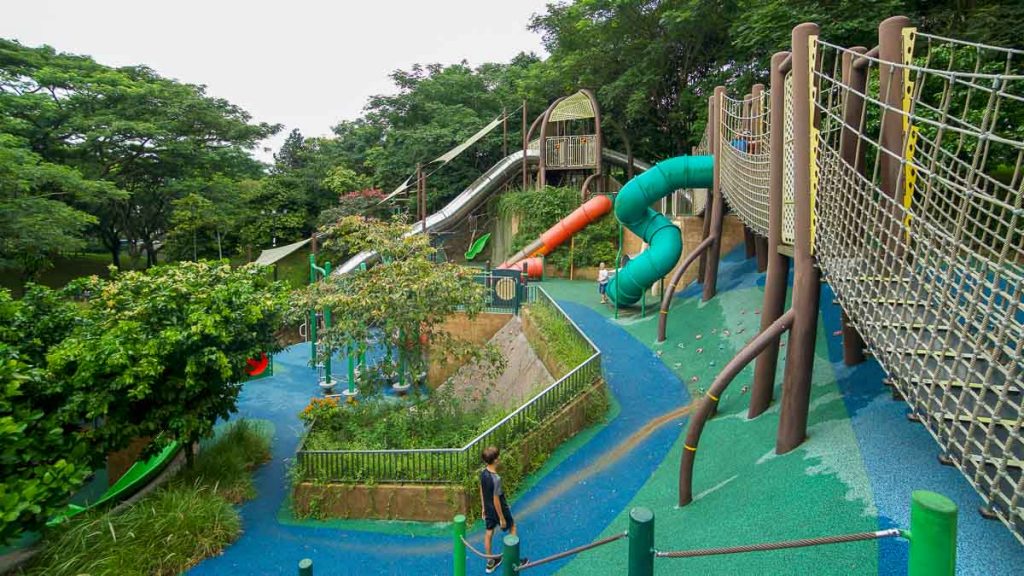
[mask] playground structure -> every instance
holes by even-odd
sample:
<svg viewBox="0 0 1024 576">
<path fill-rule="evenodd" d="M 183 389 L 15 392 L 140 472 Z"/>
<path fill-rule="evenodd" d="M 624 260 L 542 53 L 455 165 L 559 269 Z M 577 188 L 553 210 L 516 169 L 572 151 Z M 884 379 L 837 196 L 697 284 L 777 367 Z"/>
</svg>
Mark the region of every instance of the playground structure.
<svg viewBox="0 0 1024 576">
<path fill-rule="evenodd" d="M 1024 282 L 1023 138 L 1003 120 L 1021 109 L 1022 52 L 968 43 L 918 32 L 905 17 L 893 17 L 880 24 L 878 48 L 843 48 L 819 38 L 816 24 L 803 24 L 792 31 L 793 51 L 774 55 L 769 90 L 756 86 L 750 94 L 734 100 L 719 86 L 710 102 L 707 140 L 717 161 L 714 185 L 749 228 L 768 242 L 768 266 L 761 332 L 717 376 L 691 419 L 681 463 L 679 505 L 691 503 L 694 463 L 701 431 L 732 378 L 750 361 L 757 359 L 748 417 L 760 415 L 771 401 L 781 333 L 789 331 L 776 453 L 791 451 L 806 439 L 809 393 L 821 279 L 830 283 L 844 312 L 844 361 L 855 365 L 869 352 L 880 361 L 895 392 L 911 406 L 911 419 L 925 425 L 941 447 L 940 462 L 958 467 L 987 503 L 981 513 L 1000 519 L 1019 539 L 1024 539 L 1024 446 L 1020 434 L 1022 422 L 1021 376 L 1024 371 Z M 794 268 L 792 309 L 783 313 L 790 259 Z"/>
<path fill-rule="evenodd" d="M 756 360 L 748 417 L 762 415 L 773 399 L 781 335 L 789 333 L 775 452 L 784 455 L 806 440 L 821 281 L 829 282 L 843 311 L 844 361 L 850 366 L 874 355 L 886 372 L 894 396 L 908 402 L 911 420 L 923 424 L 940 445 L 939 462 L 958 468 L 986 503 L 981 514 L 1002 521 L 1016 538 L 1024 542 L 1024 443 L 1021 438 L 1024 353 L 1024 139 L 1009 119 L 1024 106 L 1024 51 L 984 46 L 917 32 L 904 17 L 893 17 L 880 24 L 878 47 L 840 47 L 820 38 L 818 26 L 806 23 L 793 30 L 791 50 L 772 57 L 770 86 L 755 85 L 749 93 L 732 97 L 720 86 L 709 99 L 707 130 L 693 157 L 674 158 L 657 165 L 657 174 L 631 180 L 610 206 L 600 193 L 503 265 L 520 266 L 523 259 L 546 253 L 613 208 L 621 223 L 634 223 L 645 240 L 667 229 L 649 206 L 678 187 L 710 188 L 703 206 L 705 238 L 678 268 L 663 295 L 658 341 L 665 341 L 666 320 L 681 273 L 700 259 L 705 300 L 714 296 L 725 202 L 747 226 L 750 250 L 767 273 L 760 331 L 720 372 L 692 413 L 680 464 L 679 505 L 690 505 L 699 437 L 733 377 Z M 544 127 L 563 98 L 534 123 L 542 136 L 505 158 L 441 211 L 425 217 L 409 233 L 448 229 L 518 173 L 527 185 L 529 165 L 536 164 L 543 179 L 566 177 L 561 171 L 577 170 L 585 175 L 581 188 L 606 184 L 600 159 L 632 169 L 650 167 L 601 147 L 597 118 L 593 143 L 556 127 L 549 147 Z M 680 252 L 660 241 L 645 263 L 629 269 L 645 271 L 632 287 L 621 275 L 610 296 L 623 304 L 665 276 L 679 260 Z M 350 271 L 374 257 L 365 252 L 339 268 Z M 794 275 L 791 309 L 785 309 L 790 267 Z M 684 557 L 688 554 L 658 553 L 656 557 Z"/>
</svg>

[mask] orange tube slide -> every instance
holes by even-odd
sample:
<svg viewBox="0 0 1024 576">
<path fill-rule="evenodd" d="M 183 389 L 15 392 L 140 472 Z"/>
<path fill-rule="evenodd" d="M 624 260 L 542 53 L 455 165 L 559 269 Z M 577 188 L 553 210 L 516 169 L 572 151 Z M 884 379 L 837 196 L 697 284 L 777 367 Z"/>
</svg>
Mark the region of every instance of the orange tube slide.
<svg viewBox="0 0 1024 576">
<path fill-rule="evenodd" d="M 543 246 L 532 255 L 546 255 L 567 240 L 574 234 L 610 212 L 612 208 L 612 200 L 607 196 L 598 194 L 583 204 L 540 236 Z"/>
<path fill-rule="evenodd" d="M 597 195 L 586 202 L 546 231 L 536 240 L 504 262 L 499 268 L 512 268 L 526 259 L 528 266 L 528 276 L 533 277 L 540 277 L 542 268 L 542 259 L 534 257 L 547 255 L 573 235 L 610 212 L 613 204 L 609 196 Z"/>
</svg>

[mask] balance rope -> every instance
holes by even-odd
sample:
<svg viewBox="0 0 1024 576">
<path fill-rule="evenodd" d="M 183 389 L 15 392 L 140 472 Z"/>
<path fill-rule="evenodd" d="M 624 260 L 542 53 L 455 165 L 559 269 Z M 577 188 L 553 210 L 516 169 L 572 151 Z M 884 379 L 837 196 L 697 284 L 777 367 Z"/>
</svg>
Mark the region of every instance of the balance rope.
<svg viewBox="0 0 1024 576">
<path fill-rule="evenodd" d="M 694 550 L 655 552 L 655 557 L 672 558 L 683 558 L 762 551 L 766 551 L 831 544 L 896 537 L 901 536 L 902 531 L 897 528 L 872 532 L 864 532 L 844 535 L 820 537 L 778 542 Z"/>
<path fill-rule="evenodd" d="M 488 559 L 498 559 L 503 556 L 500 554 L 486 554 L 479 551 L 472 546 L 465 538 L 460 536 L 461 541 L 467 548 L 469 550 L 476 555 L 481 558 Z"/>
<path fill-rule="evenodd" d="M 554 561 L 614 542 L 624 538 L 628 537 L 628 532 L 622 532 L 622 533 L 611 536 L 580 546 L 543 558 L 525 563 L 515 567 L 515 571 L 521 571 Z"/>
</svg>

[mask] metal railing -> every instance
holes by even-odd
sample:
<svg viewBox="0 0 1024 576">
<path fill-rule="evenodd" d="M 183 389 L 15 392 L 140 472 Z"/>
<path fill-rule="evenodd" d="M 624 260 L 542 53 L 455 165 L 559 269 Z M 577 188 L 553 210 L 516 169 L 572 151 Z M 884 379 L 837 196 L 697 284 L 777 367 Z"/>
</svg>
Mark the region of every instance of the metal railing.
<svg viewBox="0 0 1024 576">
<path fill-rule="evenodd" d="M 588 168 L 596 165 L 597 155 L 596 144 L 597 140 L 596 135 L 576 135 L 548 137 L 545 141 L 545 163 L 548 168 Z"/>
<path fill-rule="evenodd" d="M 488 445 L 508 446 L 517 442 L 592 386 L 601 376 L 601 352 L 544 289 L 536 285 L 534 306 L 548 306 L 554 308 L 572 328 L 573 339 L 593 351 L 587 359 L 515 410 L 460 448 L 393 449 L 371 450 L 305 450 L 302 444 L 296 454 L 296 465 L 304 478 L 320 481 L 347 482 L 456 484 L 461 484 L 480 464 L 480 451 Z"/>
</svg>

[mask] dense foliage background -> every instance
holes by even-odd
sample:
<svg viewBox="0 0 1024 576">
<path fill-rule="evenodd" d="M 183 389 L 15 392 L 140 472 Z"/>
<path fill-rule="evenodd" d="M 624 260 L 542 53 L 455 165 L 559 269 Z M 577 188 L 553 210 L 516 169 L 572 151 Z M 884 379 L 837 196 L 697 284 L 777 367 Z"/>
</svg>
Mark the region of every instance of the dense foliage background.
<svg viewBox="0 0 1024 576">
<path fill-rule="evenodd" d="M 727 82 L 737 91 L 765 78 L 769 55 L 788 46 L 791 26 L 803 21 L 818 21 L 831 42 L 874 46 L 878 22 L 889 16 L 903 13 L 929 32 L 1001 45 L 1020 45 L 1015 25 L 1024 19 L 1024 4 L 1016 1 L 939 0 L 579 0 L 553 3 L 527 25 L 542 37 L 549 58 L 523 53 L 506 63 L 423 64 L 390 73 L 396 92 L 370 98 L 361 117 L 337 123 L 330 138 L 307 138 L 293 130 L 269 167 L 249 155 L 255 144 L 281 128 L 252 122 L 247 112 L 228 102 L 205 95 L 205 88 L 165 79 L 144 66 L 110 68 L 85 57 L 0 39 L 0 267 L 27 281 L 51 265 L 58 254 L 90 249 L 107 251 L 114 265 L 122 265 L 122 252 L 143 266 L 165 259 L 239 257 L 301 238 L 314 230 L 321 212 L 338 205 L 338 196 L 373 189 L 391 192 L 411 174 L 417 163 L 433 159 L 505 111 L 510 113 L 507 145 L 513 150 L 521 140 L 520 107 L 525 103 L 530 121 L 553 99 L 584 87 L 595 91 L 604 112 L 607 145 L 620 150 L 629 144 L 637 156 L 652 161 L 688 150 L 703 132 L 706 99 L 715 85 Z M 450 199 L 499 158 L 504 145 L 500 128 L 428 180 L 430 209 Z M 408 210 L 408 200 L 399 196 L 399 208 Z"/>
</svg>

